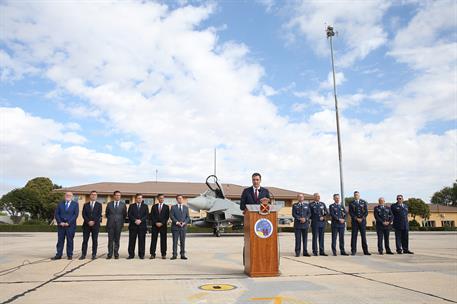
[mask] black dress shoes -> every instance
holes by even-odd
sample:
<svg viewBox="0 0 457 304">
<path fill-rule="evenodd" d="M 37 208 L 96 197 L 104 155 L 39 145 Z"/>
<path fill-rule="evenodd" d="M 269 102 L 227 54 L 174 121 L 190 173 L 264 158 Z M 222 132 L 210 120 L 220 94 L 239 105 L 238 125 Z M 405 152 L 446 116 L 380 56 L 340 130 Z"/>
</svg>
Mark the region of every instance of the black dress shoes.
<svg viewBox="0 0 457 304">
<path fill-rule="evenodd" d="M 364 252 L 364 255 L 370 256 L 372 254 L 369 252 Z"/>
<path fill-rule="evenodd" d="M 341 255 L 343 256 L 347 256 L 349 255 L 345 252 L 341 252 L 340 256 Z"/>
<path fill-rule="evenodd" d="M 323 253 L 318 254 L 321 256 L 329 256 L 327 254 L 323 252 Z"/>
<path fill-rule="evenodd" d="M 52 260 L 60 260 L 61 258 L 61 256 L 55 256 L 50 259 Z"/>
<path fill-rule="evenodd" d="M 150 255 L 150 259 L 155 259 L 157 257 L 154 255 Z"/>
<path fill-rule="evenodd" d="M 404 251 L 405 254 L 414 254 L 414 252 L 412 252 L 408 250 L 409 251 Z"/>
<path fill-rule="evenodd" d="M 172 256 L 171 259 L 172 260 L 176 260 L 178 258 L 176 256 Z"/>
<path fill-rule="evenodd" d="M 312 256 L 308 253 L 306 251 L 303 255 L 303 256 L 308 257 Z"/>
<path fill-rule="evenodd" d="M 387 251 L 386 254 L 391 255 L 395 254 L 391 251 Z"/>
<path fill-rule="evenodd" d="M 84 260 L 85 259 L 85 255 L 81 255 L 79 259 L 80 260 Z"/>
<path fill-rule="evenodd" d="M 183 260 L 187 260 L 188 258 L 185 256 L 181 256 L 182 261 Z"/>
</svg>

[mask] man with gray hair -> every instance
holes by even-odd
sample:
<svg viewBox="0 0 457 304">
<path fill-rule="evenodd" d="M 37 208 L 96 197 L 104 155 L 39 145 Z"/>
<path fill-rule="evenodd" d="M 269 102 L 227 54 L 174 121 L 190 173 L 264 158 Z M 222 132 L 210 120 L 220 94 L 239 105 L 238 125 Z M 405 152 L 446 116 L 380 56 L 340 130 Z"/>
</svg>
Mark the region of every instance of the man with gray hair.
<svg viewBox="0 0 457 304">
<path fill-rule="evenodd" d="M 55 218 L 57 223 L 58 229 L 58 241 L 56 247 L 56 255 L 51 259 L 56 260 L 60 260 L 63 254 L 63 250 L 65 239 L 66 241 L 66 251 L 67 257 L 70 261 L 73 257 L 74 237 L 76 230 L 76 220 L 79 214 L 79 206 L 77 202 L 73 200 L 73 192 L 66 192 L 64 201 L 60 202 L 57 206 L 55 213 Z"/>
<path fill-rule="evenodd" d="M 383 256 L 383 239 L 385 244 L 386 254 L 393 254 L 390 248 L 389 243 L 389 236 L 391 228 L 393 217 L 390 207 L 385 206 L 385 200 L 382 196 L 378 200 L 378 205 L 374 209 L 374 216 L 376 220 L 376 225 L 378 253 Z"/>
</svg>

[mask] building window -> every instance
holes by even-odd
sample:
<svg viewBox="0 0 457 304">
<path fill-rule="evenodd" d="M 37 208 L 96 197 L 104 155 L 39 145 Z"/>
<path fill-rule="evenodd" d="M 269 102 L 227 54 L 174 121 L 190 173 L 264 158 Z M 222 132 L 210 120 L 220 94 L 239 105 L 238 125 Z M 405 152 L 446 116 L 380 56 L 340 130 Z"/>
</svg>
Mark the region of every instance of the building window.
<svg viewBox="0 0 457 304">
<path fill-rule="evenodd" d="M 424 222 L 424 227 L 436 227 L 436 222 L 431 220 L 428 220 Z"/>
<path fill-rule="evenodd" d="M 147 197 L 143 198 L 144 205 L 145 204 L 149 206 L 153 205 L 155 200 L 155 198 L 153 197 Z"/>
<path fill-rule="evenodd" d="M 103 204 L 106 204 L 108 199 L 107 196 L 98 196 L 97 199 L 97 201 Z M 90 200 L 89 198 L 88 200 Z"/>
<path fill-rule="evenodd" d="M 280 209 L 284 207 L 284 206 L 291 207 L 292 205 L 292 201 L 288 200 L 288 201 L 279 200 L 275 200 L 274 202 L 279 208 Z"/>
<path fill-rule="evenodd" d="M 168 205 L 173 205 L 177 203 L 176 200 L 176 198 L 174 197 L 164 197 L 164 203 Z"/>
<path fill-rule="evenodd" d="M 442 227 L 455 227 L 455 222 L 452 220 L 444 220 L 446 221 L 441 221 Z"/>
</svg>

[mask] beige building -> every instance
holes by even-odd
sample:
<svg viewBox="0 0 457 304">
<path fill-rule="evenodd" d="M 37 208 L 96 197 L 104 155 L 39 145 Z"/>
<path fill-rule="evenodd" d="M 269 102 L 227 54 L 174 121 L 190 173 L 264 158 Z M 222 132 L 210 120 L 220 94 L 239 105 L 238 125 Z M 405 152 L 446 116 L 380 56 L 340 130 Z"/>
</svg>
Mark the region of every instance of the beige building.
<svg viewBox="0 0 457 304">
<path fill-rule="evenodd" d="M 64 188 L 56 190 L 60 192 L 71 191 L 74 195 L 74 199 L 78 201 L 80 214 L 77 220 L 77 225 L 82 225 L 83 219 L 81 215 L 83 205 L 89 200 L 89 195 L 92 190 L 98 191 L 98 201 L 102 203 L 103 207 L 103 214 L 105 214 L 106 203 L 112 201 L 113 192 L 117 190 L 121 192 L 123 201 L 127 203 L 134 202 L 135 193 L 142 193 L 144 201 L 150 208 L 155 202 L 156 196 L 161 193 L 165 195 L 165 203 L 172 205 L 176 203 L 175 196 L 180 193 L 187 199 L 196 197 L 207 190 L 207 185 L 204 183 L 178 182 L 149 182 L 131 183 L 109 182 L 103 182 Z M 297 200 L 297 196 L 299 192 L 273 187 L 267 187 L 274 198 L 276 203 L 284 206 L 279 213 L 280 216 L 291 216 L 291 207 Z M 227 198 L 236 202 L 239 202 L 244 186 L 233 184 L 222 184 L 224 192 Z M 205 211 L 196 212 L 191 209 L 191 217 L 196 218 L 205 216 Z M 312 200 L 312 195 L 305 193 L 305 199 Z M 102 225 L 106 225 L 106 218 L 103 217 Z"/>
<path fill-rule="evenodd" d="M 422 219 L 420 216 L 416 216 L 416 221 L 420 223 L 422 227 L 455 227 L 457 220 L 457 207 L 437 205 L 431 204 L 429 205 L 430 211 L 430 218 L 426 220 Z M 375 226 L 375 220 L 373 212 L 374 208 L 377 204 L 373 203 L 374 204 L 368 204 L 369 213 L 367 219 L 367 226 Z M 409 215 L 409 221 L 413 220 L 413 216 Z"/>
</svg>

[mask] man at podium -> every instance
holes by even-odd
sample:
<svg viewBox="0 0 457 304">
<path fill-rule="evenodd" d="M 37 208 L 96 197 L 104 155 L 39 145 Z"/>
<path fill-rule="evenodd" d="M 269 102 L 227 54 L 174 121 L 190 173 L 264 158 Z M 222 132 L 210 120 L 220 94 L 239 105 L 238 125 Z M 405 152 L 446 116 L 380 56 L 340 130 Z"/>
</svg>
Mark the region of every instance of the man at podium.
<svg viewBox="0 0 457 304">
<path fill-rule="evenodd" d="M 259 204 L 270 201 L 270 195 L 269 190 L 260 186 L 261 180 L 261 173 L 252 173 L 252 186 L 244 189 L 241 196 L 240 205 L 240 209 L 245 213 L 246 205 L 251 204 Z"/>
</svg>

